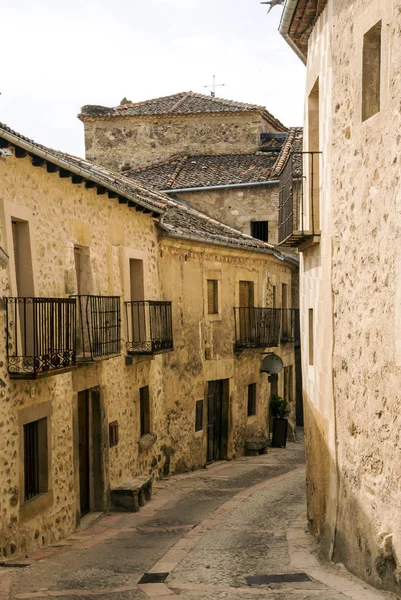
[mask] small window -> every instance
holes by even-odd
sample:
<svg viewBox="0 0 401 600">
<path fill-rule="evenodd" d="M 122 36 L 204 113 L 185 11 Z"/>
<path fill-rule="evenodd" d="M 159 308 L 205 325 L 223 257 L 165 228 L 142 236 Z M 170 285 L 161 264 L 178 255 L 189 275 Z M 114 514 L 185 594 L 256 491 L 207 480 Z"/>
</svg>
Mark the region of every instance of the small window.
<svg viewBox="0 0 401 600">
<path fill-rule="evenodd" d="M 382 22 L 380 21 L 364 35 L 363 44 L 362 90 L 362 121 L 365 121 L 375 114 L 380 111 L 381 66 L 381 38 Z"/>
<path fill-rule="evenodd" d="M 265 242 L 268 242 L 268 221 L 251 221 L 251 235 L 255 238 Z"/>
<path fill-rule="evenodd" d="M 218 314 L 218 280 L 207 280 L 207 294 L 208 314 Z"/>
<path fill-rule="evenodd" d="M 109 443 L 110 447 L 116 446 L 118 444 L 119 438 L 119 432 L 118 421 L 114 421 L 109 424 Z"/>
<path fill-rule="evenodd" d="M 149 395 L 149 386 L 144 387 L 140 388 L 140 418 L 141 436 L 142 436 L 150 432 L 150 418 Z"/>
<path fill-rule="evenodd" d="M 253 383 L 248 385 L 248 416 L 252 416 L 256 415 L 256 383 Z"/>
<path fill-rule="evenodd" d="M 203 429 L 203 407 L 204 405 L 203 400 L 200 400 L 196 401 L 196 405 L 195 426 L 195 431 L 199 431 Z"/>
<path fill-rule="evenodd" d="M 313 309 L 310 308 L 308 313 L 309 319 L 308 327 L 309 341 L 309 365 L 313 365 L 314 363 L 314 333 L 313 328 L 314 322 Z"/>
<path fill-rule="evenodd" d="M 284 393 L 283 395 L 285 400 L 290 404 L 293 400 L 293 367 L 291 364 L 290 366 L 284 367 Z"/>
<path fill-rule="evenodd" d="M 47 430 L 47 417 L 24 425 L 24 497 L 25 501 L 29 500 L 43 493 L 48 491 L 48 453 Z"/>
</svg>

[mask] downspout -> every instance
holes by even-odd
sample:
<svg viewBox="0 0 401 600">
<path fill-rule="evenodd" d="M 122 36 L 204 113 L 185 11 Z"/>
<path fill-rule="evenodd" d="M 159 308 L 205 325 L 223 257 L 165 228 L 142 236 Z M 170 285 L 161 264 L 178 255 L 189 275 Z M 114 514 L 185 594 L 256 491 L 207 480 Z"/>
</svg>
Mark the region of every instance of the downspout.
<svg viewBox="0 0 401 600">
<path fill-rule="evenodd" d="M 273 185 L 279 183 L 279 179 L 273 179 L 265 181 L 257 182 L 242 183 L 219 185 L 184 188 L 179 188 L 160 190 L 161 192 L 166 194 L 180 192 L 195 192 L 209 190 L 215 190 L 235 188 L 251 187 Z"/>
<path fill-rule="evenodd" d="M 298 4 L 298 0 L 286 0 L 286 2 L 282 15 L 279 27 L 279 32 L 295 53 L 306 66 L 306 58 L 290 37 L 289 32 L 290 27 L 292 22 L 295 10 Z"/>
</svg>

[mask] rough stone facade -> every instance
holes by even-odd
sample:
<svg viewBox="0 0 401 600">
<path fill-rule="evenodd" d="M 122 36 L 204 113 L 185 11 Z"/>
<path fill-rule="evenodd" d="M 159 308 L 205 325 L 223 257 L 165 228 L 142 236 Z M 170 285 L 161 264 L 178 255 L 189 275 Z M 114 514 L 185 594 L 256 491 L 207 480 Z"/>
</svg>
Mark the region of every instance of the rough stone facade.
<svg viewBox="0 0 401 600">
<path fill-rule="evenodd" d="M 401 361 L 400 261 L 398 252 L 400 180 L 399 166 L 400 84 L 401 53 L 400 49 L 401 1 L 329 0 L 309 38 L 307 62 L 307 98 L 319 77 L 320 146 L 322 175 L 320 192 L 321 244 L 304 251 L 301 261 L 301 325 L 304 348 L 308 343 L 308 311 L 314 308 L 315 365 L 308 364 L 308 353 L 304 354 L 303 366 L 308 466 L 308 492 L 309 514 L 314 531 L 320 536 L 325 553 L 378 587 L 401 592 L 400 432 L 401 397 L 399 384 Z M 380 66 L 379 111 L 363 120 L 364 85 L 363 62 L 365 36 L 377 25 L 382 35 L 378 51 Z M 308 112 L 306 108 L 305 134 L 308 130 Z"/>
<path fill-rule="evenodd" d="M 176 196 L 185 200 L 198 209 L 223 222 L 246 233 L 251 235 L 251 221 L 268 221 L 269 235 L 268 243 L 277 245 L 277 220 L 279 187 L 277 183 L 272 183 L 268 185 L 221 189 L 217 190 L 209 190 L 190 192 L 177 192 Z"/>
<path fill-rule="evenodd" d="M 267 254 L 245 250 L 174 240 L 162 235 L 151 215 L 139 213 L 97 189 L 87 189 L 84 182 L 72 184 L 71 178 L 48 172 L 43 162 L 33 166 L 32 157 L 18 158 L 13 154 L 6 164 L 0 163 L 1 232 L 0 243 L 10 257 L 7 268 L 1 271 L 1 295 L 17 296 L 17 286 L 13 245 L 12 220 L 28 224 L 30 257 L 22 264 L 24 277 L 31 269 L 33 276 L 31 296 L 63 299 L 77 292 L 74 247 L 85 249 L 88 261 L 85 267 L 85 294 L 120 296 L 122 301 L 130 299 L 129 258 L 142 259 L 144 266 L 144 298 L 152 300 L 172 300 L 174 351 L 156 356 L 126 357 L 127 330 L 124 310 L 122 314 L 122 354 L 109 359 L 80 365 L 72 371 L 34 380 L 11 380 L 7 368 L 6 310 L 0 310 L 1 347 L 0 352 L 0 541 L 1 555 L 6 558 L 27 552 L 33 548 L 58 541 L 76 529 L 80 522 L 80 441 L 78 394 L 90 389 L 90 422 L 96 423 L 96 430 L 91 431 L 90 490 L 90 510 L 103 510 L 109 507 L 109 489 L 136 475 L 157 476 L 201 466 L 206 462 L 206 400 L 204 404 L 203 430 L 195 432 L 195 400 L 205 399 L 208 380 L 227 379 L 228 407 L 226 458 L 243 453 L 244 441 L 249 435 L 268 432 L 268 376 L 259 374 L 260 352 L 253 349 L 234 354 L 233 306 L 238 300 L 238 282 L 242 277 L 255 282 L 257 302 L 262 306 L 271 306 L 271 285 L 291 282 L 294 267 Z M 48 468 L 46 490 L 29 500 L 24 500 L 24 425 L 42 418 L 47 418 Z M 205 278 L 217 272 L 221 274 L 221 318 L 214 320 L 204 314 Z M 149 385 L 151 444 L 141 443 L 140 416 L 140 389 Z M 257 415 L 247 418 L 247 383 L 257 383 Z M 287 344 L 278 349 L 286 365 L 293 364 L 293 344 Z M 118 421 L 119 442 L 110 448 L 109 424 Z"/>
<path fill-rule="evenodd" d="M 85 149 L 87 159 L 104 166 L 114 171 L 118 171 L 166 159 L 174 155 L 208 153 L 220 154 L 227 153 L 243 153 L 256 152 L 260 145 L 260 133 L 274 131 L 271 125 L 263 119 L 260 113 L 256 111 L 243 113 L 186 115 L 140 116 L 118 118 L 81 117 L 84 122 L 85 136 Z"/>
</svg>

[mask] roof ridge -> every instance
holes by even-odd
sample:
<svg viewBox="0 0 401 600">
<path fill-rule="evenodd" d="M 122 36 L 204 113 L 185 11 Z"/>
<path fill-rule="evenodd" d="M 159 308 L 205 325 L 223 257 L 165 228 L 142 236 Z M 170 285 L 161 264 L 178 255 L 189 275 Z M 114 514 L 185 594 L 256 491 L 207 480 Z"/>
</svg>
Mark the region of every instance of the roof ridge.
<svg viewBox="0 0 401 600">
<path fill-rule="evenodd" d="M 178 155 L 174 155 L 166 159 L 160 160 L 153 163 L 148 163 L 122 171 L 122 174 L 125 175 L 130 173 L 134 171 L 142 171 L 152 167 L 152 168 L 169 164 L 176 160 L 180 160 L 187 155 L 183 154 L 180 154 Z"/>
<path fill-rule="evenodd" d="M 122 110 L 128 108 L 139 106 L 149 103 L 154 102 L 168 98 L 170 98 L 180 96 L 185 96 L 191 93 L 192 92 L 180 92 L 178 93 L 165 96 L 161 96 L 137 102 L 132 102 L 125 104 L 121 104 L 115 107 L 111 107 L 112 109 L 117 110 Z"/>
<path fill-rule="evenodd" d="M 189 156 L 185 155 L 179 160 L 177 165 L 173 173 L 169 178 L 167 182 L 167 188 L 171 188 L 177 177 L 181 171 L 184 165 L 187 161 Z"/>
</svg>

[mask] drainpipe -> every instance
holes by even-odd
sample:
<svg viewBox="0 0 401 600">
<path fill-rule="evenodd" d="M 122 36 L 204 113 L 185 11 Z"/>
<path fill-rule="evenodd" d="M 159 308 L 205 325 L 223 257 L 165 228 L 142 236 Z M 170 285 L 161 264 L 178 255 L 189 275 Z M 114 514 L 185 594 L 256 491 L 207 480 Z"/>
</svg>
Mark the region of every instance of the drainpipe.
<svg viewBox="0 0 401 600">
<path fill-rule="evenodd" d="M 209 190 L 215 190 L 237 188 L 251 187 L 273 185 L 279 183 L 279 179 L 273 179 L 271 180 L 263 181 L 259 182 L 241 183 L 220 185 L 210 186 L 192 187 L 188 188 L 178 188 L 162 190 L 160 191 L 163 193 L 189 192 L 195 192 Z"/>
<path fill-rule="evenodd" d="M 282 15 L 279 27 L 279 32 L 295 53 L 306 66 L 306 58 L 290 37 L 289 30 L 291 25 L 295 10 L 298 4 L 298 0 L 286 0 L 286 2 Z"/>
</svg>

